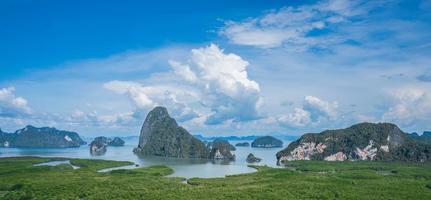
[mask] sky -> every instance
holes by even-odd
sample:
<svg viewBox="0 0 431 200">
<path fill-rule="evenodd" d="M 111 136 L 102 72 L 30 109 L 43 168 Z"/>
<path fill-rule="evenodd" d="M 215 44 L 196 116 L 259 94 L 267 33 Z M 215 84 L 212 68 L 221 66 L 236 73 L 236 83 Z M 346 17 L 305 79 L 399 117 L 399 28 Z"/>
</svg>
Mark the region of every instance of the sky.
<svg viewBox="0 0 431 200">
<path fill-rule="evenodd" d="M 298 136 L 306 133 L 346 127 L 359 122 L 389 122 L 397 124 L 403 131 L 420 133 L 431 129 L 431 0 L 402 0 L 356 1 L 342 0 L 301 1 L 297 0 L 273 1 L 159 1 L 151 3 L 143 1 L 56 1 L 0 0 L 0 128 L 6 132 L 12 132 L 27 125 L 56 127 L 60 129 L 75 131 L 85 136 L 121 136 L 138 135 L 147 113 L 156 106 L 165 106 L 178 123 L 192 133 L 210 136 L 241 135 L 281 135 Z"/>
</svg>

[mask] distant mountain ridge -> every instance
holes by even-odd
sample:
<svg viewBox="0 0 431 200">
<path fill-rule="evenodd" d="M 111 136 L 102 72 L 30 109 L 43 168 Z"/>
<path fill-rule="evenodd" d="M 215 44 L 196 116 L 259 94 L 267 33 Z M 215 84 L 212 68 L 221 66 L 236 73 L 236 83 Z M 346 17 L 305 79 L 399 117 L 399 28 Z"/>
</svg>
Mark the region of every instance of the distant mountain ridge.
<svg viewBox="0 0 431 200">
<path fill-rule="evenodd" d="M 81 145 L 86 144 L 86 142 L 80 138 L 79 134 L 75 132 L 61 130 L 57 130 L 56 128 L 47 127 L 43 127 L 39 128 L 29 125 L 24 128 L 18 130 L 13 133 L 7 133 L 0 131 L 0 147 L 25 147 L 54 148 L 78 147 Z"/>
<path fill-rule="evenodd" d="M 395 124 L 387 123 L 360 123 L 344 129 L 331 130 L 327 130 L 320 133 L 311 133 L 305 134 L 299 139 L 289 144 L 287 148 L 277 153 L 277 161 L 304 160 L 322 160 L 333 161 L 356 160 L 365 160 L 406 161 L 423 162 L 431 160 L 431 145 L 419 142 L 413 139 L 409 135 L 398 128 Z"/>
<path fill-rule="evenodd" d="M 216 139 L 222 139 L 232 141 L 238 141 L 247 140 L 251 141 L 264 136 L 264 135 L 259 136 L 259 135 L 240 136 L 205 136 L 197 134 L 198 135 L 193 135 L 195 138 L 206 141 L 212 141 Z M 270 135 L 272 136 L 282 140 L 292 141 L 298 139 L 299 136 L 280 135 Z"/>
<path fill-rule="evenodd" d="M 196 138 L 202 140 L 208 141 L 212 141 L 218 139 L 228 140 L 232 141 L 241 140 L 253 140 L 260 136 L 257 136 L 252 135 L 250 136 L 221 136 L 219 137 L 215 136 L 211 136 L 207 137 L 202 135 L 192 135 Z"/>
<path fill-rule="evenodd" d="M 422 135 L 419 135 L 415 132 L 414 132 L 408 135 L 411 137 L 411 138 L 419 142 L 427 144 L 431 144 L 431 131 L 424 131 Z"/>
</svg>

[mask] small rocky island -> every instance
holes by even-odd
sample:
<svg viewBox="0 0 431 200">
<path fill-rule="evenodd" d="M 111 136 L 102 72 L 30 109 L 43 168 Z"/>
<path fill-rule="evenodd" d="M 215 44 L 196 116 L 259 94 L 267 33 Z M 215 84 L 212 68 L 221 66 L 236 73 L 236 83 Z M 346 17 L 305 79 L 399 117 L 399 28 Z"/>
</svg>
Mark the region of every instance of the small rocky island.
<svg viewBox="0 0 431 200">
<path fill-rule="evenodd" d="M 254 163 L 262 161 L 261 160 L 261 158 L 256 157 L 251 153 L 249 154 L 248 155 L 246 159 L 246 162 L 250 163 Z"/>
<path fill-rule="evenodd" d="M 46 127 L 39 128 L 29 125 L 24 128 L 18 130 L 13 133 L 6 133 L 0 130 L 0 147 L 8 147 L 31 148 L 59 148 L 78 147 L 85 144 L 87 143 L 81 139 L 79 135 L 75 132 L 66 131 L 62 130 L 57 130 L 56 128 Z"/>
<path fill-rule="evenodd" d="M 264 136 L 262 137 L 256 138 L 251 144 L 252 147 L 259 148 L 271 148 L 282 147 L 283 143 L 282 141 L 275 138 L 271 136 Z"/>
<path fill-rule="evenodd" d="M 93 155 L 103 155 L 107 150 L 107 144 L 105 138 L 106 137 L 97 137 L 89 144 L 90 148 L 90 153 Z"/>
<path fill-rule="evenodd" d="M 238 143 L 234 146 L 241 147 L 248 147 L 251 145 L 247 142 L 240 142 L 242 143 Z"/>
<path fill-rule="evenodd" d="M 146 155 L 151 155 L 168 157 L 187 158 L 209 158 L 209 151 L 203 142 L 193 136 L 186 130 L 182 127 L 178 125 L 174 118 L 170 117 L 166 108 L 158 106 L 149 112 L 145 120 L 140 133 L 140 137 L 138 147 L 134 149 L 135 153 Z"/>
<path fill-rule="evenodd" d="M 395 161 L 404 161 L 423 162 L 431 160 L 431 145 L 413 140 L 409 134 L 405 133 L 394 124 L 390 123 L 360 123 L 344 129 L 331 130 L 327 130 L 320 133 L 307 133 L 297 140 L 289 144 L 287 148 L 277 153 L 277 161 L 304 160 L 320 160 L 333 161 L 356 160 L 372 160 Z"/>
<path fill-rule="evenodd" d="M 102 136 L 98 136 L 100 137 L 97 137 L 89 144 L 90 148 L 90 153 L 94 155 L 103 155 L 107 150 L 107 146 L 124 146 L 124 144 L 125 142 L 120 138 L 119 137 L 109 138 Z"/>
<path fill-rule="evenodd" d="M 209 148 L 207 149 L 211 149 L 209 157 L 209 159 L 216 160 L 223 160 L 230 161 L 235 160 L 235 155 L 231 153 L 231 151 L 235 151 L 237 149 L 226 140 L 222 139 L 216 139 L 212 142 L 208 143 L 207 147 Z"/>
<path fill-rule="evenodd" d="M 118 137 L 114 137 L 113 139 L 108 142 L 108 146 L 124 146 L 125 142 L 125 141 Z"/>
</svg>

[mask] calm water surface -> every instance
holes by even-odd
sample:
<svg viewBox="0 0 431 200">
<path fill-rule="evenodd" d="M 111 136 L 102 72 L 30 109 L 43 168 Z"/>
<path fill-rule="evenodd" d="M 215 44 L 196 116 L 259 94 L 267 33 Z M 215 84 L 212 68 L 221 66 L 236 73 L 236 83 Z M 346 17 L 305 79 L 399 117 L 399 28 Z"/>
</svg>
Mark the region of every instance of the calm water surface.
<svg viewBox="0 0 431 200">
<path fill-rule="evenodd" d="M 267 149 L 261 148 L 241 147 L 237 147 L 237 150 L 233 152 L 236 156 L 236 161 L 230 162 L 229 163 L 217 162 L 199 159 L 182 159 L 148 156 L 138 156 L 132 152 L 138 143 L 138 139 L 129 139 L 125 141 L 125 146 L 119 147 L 108 147 L 106 154 L 99 156 L 95 156 L 90 154 L 88 145 L 83 145 L 78 148 L 53 148 L 49 149 L 45 148 L 0 148 L 0 157 L 25 156 L 61 157 L 76 158 L 113 160 L 124 161 L 131 161 L 138 164 L 142 167 L 154 165 L 165 165 L 171 167 L 175 172 L 172 176 L 189 178 L 194 177 L 208 178 L 215 177 L 224 177 L 225 175 L 229 175 L 253 172 L 256 170 L 247 166 L 246 158 L 249 153 L 253 153 L 257 157 L 262 158 L 262 161 L 256 165 L 266 165 L 276 167 L 276 159 L 275 154 L 283 148 L 273 148 Z M 230 141 L 231 144 L 235 145 L 235 144 L 243 141 Z M 284 141 L 284 146 L 287 146 L 288 141 Z M 250 143 L 252 141 L 246 141 Z"/>
</svg>

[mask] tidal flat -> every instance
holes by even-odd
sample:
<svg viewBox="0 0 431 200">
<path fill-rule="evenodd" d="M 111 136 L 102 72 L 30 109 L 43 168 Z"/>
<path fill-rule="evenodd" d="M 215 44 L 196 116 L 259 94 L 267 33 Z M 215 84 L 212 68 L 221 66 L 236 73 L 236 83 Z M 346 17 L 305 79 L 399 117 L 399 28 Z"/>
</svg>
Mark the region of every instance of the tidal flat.
<svg viewBox="0 0 431 200">
<path fill-rule="evenodd" d="M 98 171 L 103 169 L 130 165 L 134 163 L 123 161 L 118 161 L 60 158 L 25 157 L 0 158 L 0 199 L 146 199 L 431 199 L 431 163 L 381 162 L 361 161 L 353 162 L 295 161 L 286 163 L 288 167 L 276 168 L 264 166 L 253 166 L 258 170 L 253 173 L 226 176 L 222 178 L 191 178 L 186 180 L 181 177 L 174 177 L 168 176 L 175 172 L 171 168 L 159 165 L 133 169 L 123 169 L 102 173 Z M 61 164 L 54 166 L 35 166 L 35 164 L 63 160 L 68 160 L 71 164 Z M 71 165 L 80 167 L 75 170 Z"/>
</svg>

